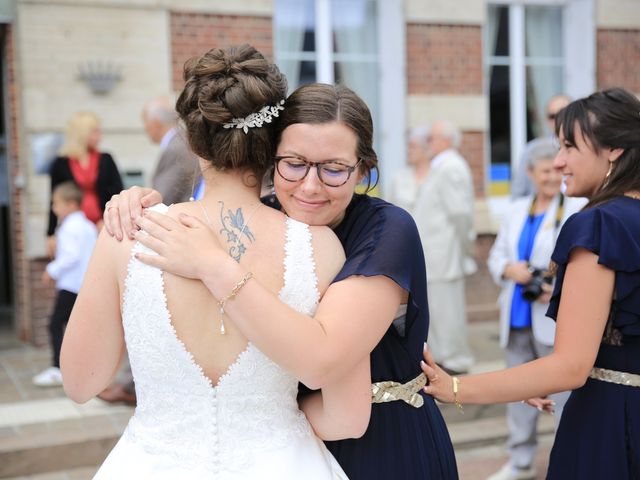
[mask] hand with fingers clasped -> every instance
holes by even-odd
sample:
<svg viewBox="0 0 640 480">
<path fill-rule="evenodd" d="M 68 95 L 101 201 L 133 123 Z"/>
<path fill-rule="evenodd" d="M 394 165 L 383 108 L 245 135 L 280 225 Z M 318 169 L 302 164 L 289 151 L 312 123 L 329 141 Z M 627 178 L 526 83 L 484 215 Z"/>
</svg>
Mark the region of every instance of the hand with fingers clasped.
<svg viewBox="0 0 640 480">
<path fill-rule="evenodd" d="M 112 196 L 110 200 L 106 203 L 103 215 L 104 226 L 109 234 L 120 242 L 126 234 L 132 240 L 138 228 L 134 222 L 134 219 L 141 215 L 143 208 L 152 206 L 162 202 L 162 196 L 158 191 L 148 188 L 134 186 L 130 188 Z"/>
<path fill-rule="evenodd" d="M 153 250 L 157 255 L 137 253 L 136 258 L 145 263 L 159 268 L 167 272 L 187 278 L 202 278 L 203 271 L 210 270 L 212 263 L 221 258 L 231 259 L 222 249 L 218 239 L 212 230 L 200 220 L 192 216 L 181 213 L 178 220 L 160 213 L 146 210 L 134 223 L 141 229 L 135 233 L 135 239 L 147 247 Z"/>
<path fill-rule="evenodd" d="M 453 378 L 439 366 L 435 363 L 425 344 L 423 355 L 425 360 L 420 362 L 422 370 L 427 379 L 427 385 L 423 388 L 424 392 L 432 396 L 439 401 L 445 403 L 453 403 L 457 401 L 454 397 Z"/>
</svg>

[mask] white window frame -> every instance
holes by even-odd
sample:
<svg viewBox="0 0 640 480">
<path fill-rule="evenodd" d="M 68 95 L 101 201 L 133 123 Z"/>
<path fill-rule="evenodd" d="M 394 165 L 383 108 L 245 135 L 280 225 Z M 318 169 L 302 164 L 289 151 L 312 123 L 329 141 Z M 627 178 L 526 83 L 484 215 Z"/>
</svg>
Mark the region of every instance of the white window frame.
<svg viewBox="0 0 640 480">
<path fill-rule="evenodd" d="M 526 73 L 524 27 L 525 6 L 536 5 L 562 6 L 564 51 L 564 66 L 563 70 L 565 93 L 572 98 L 578 98 L 587 95 L 595 90 L 596 81 L 595 66 L 596 30 L 594 12 L 594 0 L 491 0 L 486 4 L 509 6 L 509 38 L 510 48 L 509 55 L 511 150 L 511 167 L 512 173 L 518 167 L 517 162 L 526 143 Z"/>
<path fill-rule="evenodd" d="M 334 83 L 335 79 L 333 52 L 334 47 L 332 34 L 331 11 L 331 0 L 315 0 L 315 11 L 316 17 L 315 32 L 316 62 L 316 78 L 319 83 Z"/>
</svg>

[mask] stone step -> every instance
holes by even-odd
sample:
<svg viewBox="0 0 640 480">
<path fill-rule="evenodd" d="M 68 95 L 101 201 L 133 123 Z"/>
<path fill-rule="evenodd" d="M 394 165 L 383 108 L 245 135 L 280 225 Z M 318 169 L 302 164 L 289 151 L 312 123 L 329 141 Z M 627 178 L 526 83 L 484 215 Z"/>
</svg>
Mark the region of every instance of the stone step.
<svg viewBox="0 0 640 480">
<path fill-rule="evenodd" d="M 84 467 L 93 468 L 101 463 L 112 448 L 121 434 L 132 412 L 132 408 L 107 405 L 99 400 L 92 400 L 84 405 L 77 405 L 64 397 L 51 399 L 0 404 L 0 477 L 24 476 Z"/>
<path fill-rule="evenodd" d="M 469 421 L 464 421 L 448 424 L 448 427 L 454 448 L 457 453 L 482 446 L 493 445 L 503 445 L 508 436 L 508 428 L 505 415 L 502 416 L 485 418 Z M 538 423 L 538 435 L 554 434 L 554 416 L 545 413 L 540 415 Z"/>
<path fill-rule="evenodd" d="M 116 443 L 132 412 L 132 408 L 107 405 L 98 400 L 93 400 L 84 405 L 77 405 L 65 398 L 58 398 L 11 404 L 0 404 L 0 478 L 25 476 L 77 469 L 93 469 L 100 464 Z M 507 427 L 504 415 L 504 406 L 465 406 L 465 414 L 460 414 L 450 405 L 441 405 L 445 416 L 453 418 L 457 415 L 456 421 L 448 421 L 448 427 L 456 452 L 488 445 L 502 445 L 507 437 Z M 539 427 L 540 434 L 553 433 L 553 418 L 549 415 L 542 415 Z"/>
<path fill-rule="evenodd" d="M 22 476 L 8 477 L 3 480 L 91 480 L 95 474 L 96 468 L 92 466 L 93 467 L 82 467 L 49 472 Z"/>
</svg>

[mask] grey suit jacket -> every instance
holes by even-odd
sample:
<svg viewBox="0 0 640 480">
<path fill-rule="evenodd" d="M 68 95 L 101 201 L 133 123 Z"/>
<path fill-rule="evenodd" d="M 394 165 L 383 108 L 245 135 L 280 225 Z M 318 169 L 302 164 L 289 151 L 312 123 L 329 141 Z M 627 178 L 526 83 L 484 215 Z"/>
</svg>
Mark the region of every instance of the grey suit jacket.
<svg viewBox="0 0 640 480">
<path fill-rule="evenodd" d="M 433 167 L 419 188 L 412 214 L 418 227 L 425 254 L 428 282 L 439 281 L 449 281 L 459 279 L 474 271 L 475 267 L 471 255 L 475 234 L 473 229 L 474 207 L 474 195 L 471 171 L 465 159 L 456 150 L 450 149 L 439 154 L 439 163 Z"/>
<path fill-rule="evenodd" d="M 201 173 L 197 157 L 190 149 L 186 140 L 184 131 L 178 130 L 161 154 L 157 165 L 152 177 L 152 187 L 160 192 L 166 205 L 187 201 L 191 195 L 194 186 L 200 177 Z"/>
</svg>

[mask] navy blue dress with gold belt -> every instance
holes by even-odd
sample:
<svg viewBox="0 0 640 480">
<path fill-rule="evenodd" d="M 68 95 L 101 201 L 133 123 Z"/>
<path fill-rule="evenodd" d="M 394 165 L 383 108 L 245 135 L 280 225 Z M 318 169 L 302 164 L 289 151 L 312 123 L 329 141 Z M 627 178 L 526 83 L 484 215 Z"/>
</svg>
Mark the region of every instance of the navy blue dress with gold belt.
<svg viewBox="0 0 640 480">
<path fill-rule="evenodd" d="M 355 195 L 346 212 L 345 218 L 334 231 L 345 249 L 346 263 L 333 282 L 340 281 L 354 275 L 374 276 L 379 275 L 388 276 L 410 294 L 405 318 L 390 327 L 370 355 L 372 382 L 391 381 L 406 383 L 422 373 L 419 365 L 429 323 L 425 266 L 422 247 L 415 223 L 407 212 L 385 201 L 363 195 Z M 325 442 L 350 479 L 398 479 L 445 480 L 458 479 L 454 453 L 450 438 L 442 416 L 432 397 L 420 392 L 424 400 L 423 406 L 416 408 L 403 401 L 373 404 L 369 427 L 362 438 Z M 367 302 L 366 297 L 356 301 Z"/>
<path fill-rule="evenodd" d="M 615 286 L 611 312 L 595 364 L 598 368 L 640 375 L 640 200 L 620 196 L 602 205 L 579 212 L 567 220 L 559 236 L 552 259 L 558 266 L 556 285 L 547 315 L 556 319 L 562 291 L 562 282 L 571 251 L 579 246 L 599 255 L 598 263 L 615 271 Z M 584 386 L 573 391 L 564 408 L 551 455 L 547 478 L 552 480 L 591 479 L 640 479 L 640 386 L 627 386 L 589 378 Z"/>
</svg>

